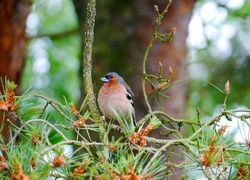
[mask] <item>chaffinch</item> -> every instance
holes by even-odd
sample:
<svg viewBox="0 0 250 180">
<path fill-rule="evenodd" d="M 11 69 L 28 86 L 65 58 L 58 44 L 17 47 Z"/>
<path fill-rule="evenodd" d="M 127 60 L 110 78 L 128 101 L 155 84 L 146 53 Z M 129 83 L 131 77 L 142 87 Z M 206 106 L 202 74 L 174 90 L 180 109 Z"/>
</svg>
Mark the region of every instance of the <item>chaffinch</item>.
<svg viewBox="0 0 250 180">
<path fill-rule="evenodd" d="M 133 94 L 130 87 L 127 84 L 121 76 L 120 76 L 115 72 L 110 72 L 103 77 L 99 79 L 104 82 L 104 83 L 100 90 L 99 91 L 98 95 L 98 99 L 97 99 L 99 107 L 104 116 L 108 118 L 113 120 L 117 120 L 122 117 L 126 118 L 126 121 L 130 123 L 132 127 L 136 125 L 135 118 L 135 112 L 133 103 L 132 98 Z"/>
</svg>

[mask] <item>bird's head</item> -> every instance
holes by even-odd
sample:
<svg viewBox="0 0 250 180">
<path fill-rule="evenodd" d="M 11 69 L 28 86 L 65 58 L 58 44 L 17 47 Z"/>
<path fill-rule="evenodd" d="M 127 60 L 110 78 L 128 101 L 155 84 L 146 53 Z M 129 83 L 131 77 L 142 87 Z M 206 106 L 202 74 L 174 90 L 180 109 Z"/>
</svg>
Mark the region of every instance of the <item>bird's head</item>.
<svg viewBox="0 0 250 180">
<path fill-rule="evenodd" d="M 115 72 L 111 72 L 107 73 L 104 77 L 100 78 L 101 81 L 105 83 L 111 83 L 109 84 L 120 83 L 124 83 L 124 81 L 122 77 L 118 74 Z"/>
</svg>

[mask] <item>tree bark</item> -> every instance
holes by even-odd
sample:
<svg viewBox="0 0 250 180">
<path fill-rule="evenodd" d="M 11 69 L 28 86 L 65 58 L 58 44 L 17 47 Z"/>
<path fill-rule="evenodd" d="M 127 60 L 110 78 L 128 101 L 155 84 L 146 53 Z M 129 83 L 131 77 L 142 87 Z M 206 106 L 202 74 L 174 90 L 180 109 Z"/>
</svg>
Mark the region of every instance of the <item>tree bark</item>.
<svg viewBox="0 0 250 180">
<path fill-rule="evenodd" d="M 0 3 L 0 45 L 0 77 L 4 78 L 6 77 L 10 80 L 15 82 L 18 86 L 16 93 L 19 94 L 20 92 L 20 83 L 22 71 L 23 71 L 25 54 L 25 29 L 26 19 L 28 15 L 29 11 L 29 0 L 1 0 Z M 1 124 L 4 123 L 3 129 L 1 133 L 4 137 L 7 142 L 9 138 L 9 128 L 5 120 L 5 119 L 10 118 L 16 124 L 15 120 L 8 115 L 3 119 L 3 112 L 0 111 L 0 120 Z M 3 94 L 3 90 L 1 86 L 0 88 L 1 94 Z"/>
</svg>

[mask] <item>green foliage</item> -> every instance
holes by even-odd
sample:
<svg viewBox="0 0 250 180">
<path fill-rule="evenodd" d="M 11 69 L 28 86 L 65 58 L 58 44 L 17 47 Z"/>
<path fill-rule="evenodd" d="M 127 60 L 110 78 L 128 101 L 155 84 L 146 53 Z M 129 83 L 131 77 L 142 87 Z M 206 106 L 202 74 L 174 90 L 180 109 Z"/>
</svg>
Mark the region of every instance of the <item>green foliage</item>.
<svg viewBox="0 0 250 180">
<path fill-rule="evenodd" d="M 3 179 L 14 179 L 10 177 L 23 177 L 24 179 L 28 177 L 31 179 L 43 179 L 46 177 L 50 170 L 49 165 L 42 156 L 39 155 L 40 150 L 44 148 L 43 146 L 37 144 L 36 146 L 32 146 L 29 144 L 22 144 L 16 145 L 10 144 L 4 146 L 5 148 L 3 152 L 2 150 L 1 157 L 1 165 L 2 167 L 2 163 L 6 163 L 6 168 L 8 168 L 8 171 L 3 171 L 5 170 L 0 171 L 0 178 Z M 7 153 L 8 159 L 4 159 L 4 153 Z M 10 178 L 5 177 L 7 172 L 8 172 L 8 177 Z"/>
<path fill-rule="evenodd" d="M 23 96 L 16 97 L 17 102 L 19 99 L 18 109 L 14 114 L 21 120 L 21 127 L 14 126 L 15 135 L 11 138 L 9 143 L 5 144 L 2 139 L 1 146 L 2 150 L 0 165 L 3 169 L 0 170 L 0 178 L 3 179 L 8 173 L 8 177 L 16 179 L 23 177 L 33 179 L 53 178 L 65 178 L 82 179 L 83 177 L 107 179 L 111 179 L 115 177 L 136 177 L 156 179 L 163 177 L 166 166 L 161 164 L 162 150 L 152 149 L 146 149 L 138 147 L 132 147 L 129 140 L 126 136 L 122 136 L 125 141 L 115 140 L 113 136 L 113 141 L 106 145 L 102 142 L 92 141 L 93 136 L 91 132 L 99 132 L 99 127 L 102 122 L 98 120 L 93 120 L 87 110 L 82 116 L 74 107 L 72 103 L 68 105 L 64 105 L 33 92 L 25 95 L 25 99 Z M 39 113 L 34 115 L 32 106 L 28 103 L 23 102 L 32 100 L 41 99 L 45 101 L 47 105 L 40 103 Z M 61 120 L 53 124 L 48 121 L 49 116 L 44 114 L 49 114 L 49 108 L 49 104 L 60 116 Z M 67 147 L 65 145 L 76 146 L 75 150 L 69 154 L 65 152 Z M 112 131 L 113 125 L 110 123 L 105 134 L 107 138 Z M 67 136 L 67 133 L 62 133 L 65 131 L 75 131 L 76 137 Z M 157 127 L 159 123 L 155 118 L 151 120 L 152 126 Z M 85 137 L 78 130 L 86 131 L 89 136 Z M 106 156 L 104 150 L 107 145 L 108 149 L 108 156 Z M 70 125 L 66 126 L 64 121 L 68 121 Z M 77 152 L 84 150 L 81 154 L 77 155 Z M 26 109 L 26 117 L 22 109 Z M 17 138 L 22 139 L 17 144 Z M 79 119 L 75 120 L 73 114 Z M 51 136 L 52 132 L 56 135 Z"/>
<path fill-rule="evenodd" d="M 86 110 L 82 111 L 77 110 L 72 103 L 62 104 L 35 92 L 27 93 L 21 96 L 15 96 L 13 104 L 17 105 L 17 111 L 7 110 L 1 115 L 4 117 L 6 113 L 11 113 L 21 121 L 21 126 L 17 127 L 8 120 L 13 127 L 15 133 L 7 144 L 1 138 L 0 171 L 0 179 L 13 179 L 26 178 L 35 179 L 52 178 L 75 179 L 89 178 L 112 179 L 130 179 L 134 178 L 141 179 L 160 179 L 171 176 L 170 169 L 174 167 L 182 168 L 189 171 L 203 173 L 206 178 L 211 179 L 231 179 L 240 178 L 245 179 L 249 178 L 249 137 L 244 128 L 245 126 L 249 128 L 250 110 L 246 109 L 231 110 L 227 110 L 226 106 L 229 89 L 229 81 L 225 86 L 225 95 L 224 104 L 218 114 L 213 118 L 206 122 L 175 119 L 160 111 L 152 111 L 153 117 L 150 113 L 138 122 L 136 129 L 129 129 L 129 125 L 124 121 L 120 121 L 120 125 L 124 125 L 118 136 L 114 137 L 111 133 L 118 128 L 112 122 L 108 124 L 101 119 L 92 119 L 92 115 Z M 240 142 L 232 138 L 230 132 L 225 124 L 221 124 L 223 119 L 227 119 L 227 121 L 237 120 L 240 130 L 245 142 Z M 150 137 L 149 132 L 154 129 L 158 129 L 161 126 L 165 128 L 171 132 L 164 135 L 168 138 L 167 140 Z M 181 146 L 188 158 L 184 161 L 180 163 L 174 163 L 170 161 L 173 156 L 180 156 L 174 152 L 176 146 Z M 53 108 L 61 118 L 57 122 L 53 124 L 47 120 L 54 117 L 50 115 L 50 108 Z M 187 126 L 191 128 L 192 133 L 186 137 L 178 132 Z M 45 101 L 45 103 L 40 103 L 35 109 L 28 103 L 24 103 L 36 100 L 34 99 Z M 12 94 L 13 88 L 12 83 L 8 83 L 6 87 L 8 93 Z M 93 141 L 95 134 L 92 133 L 98 133 L 101 138 L 97 140 Z M 66 131 L 74 132 L 78 136 L 69 136 Z M 188 177 L 193 178 L 198 175 L 187 172 Z M 166 156 L 165 151 L 172 147 L 172 152 Z M 69 146 L 75 146 L 74 150 L 68 151 Z M 171 125 L 174 129 L 169 129 L 166 125 Z M 158 116 L 163 117 L 160 123 Z M 170 139 L 171 135 L 177 138 Z M 149 141 L 152 145 L 146 146 Z M 148 123 L 146 127 L 143 123 Z M 105 131 L 100 131 L 100 129 L 105 129 Z M 84 103 L 82 107 L 87 106 Z"/>
</svg>

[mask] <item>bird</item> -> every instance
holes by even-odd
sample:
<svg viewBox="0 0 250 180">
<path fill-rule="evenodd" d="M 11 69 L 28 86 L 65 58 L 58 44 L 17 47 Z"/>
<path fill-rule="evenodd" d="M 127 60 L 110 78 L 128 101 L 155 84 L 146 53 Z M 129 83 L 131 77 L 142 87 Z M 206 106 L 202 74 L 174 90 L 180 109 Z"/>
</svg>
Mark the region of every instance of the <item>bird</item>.
<svg viewBox="0 0 250 180">
<path fill-rule="evenodd" d="M 99 79 L 103 82 L 104 82 L 103 86 L 100 89 L 98 95 L 97 102 L 98 100 L 98 105 L 103 115 L 111 120 L 118 120 L 118 122 L 123 122 L 118 119 L 122 117 L 129 123 L 129 127 L 134 127 L 136 126 L 135 115 L 135 111 L 132 97 L 134 96 L 134 95 L 131 89 L 121 76 L 118 73 L 114 72 L 109 72 L 103 77 Z"/>
</svg>

